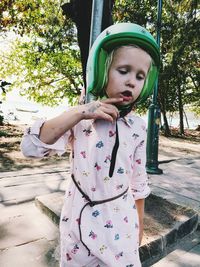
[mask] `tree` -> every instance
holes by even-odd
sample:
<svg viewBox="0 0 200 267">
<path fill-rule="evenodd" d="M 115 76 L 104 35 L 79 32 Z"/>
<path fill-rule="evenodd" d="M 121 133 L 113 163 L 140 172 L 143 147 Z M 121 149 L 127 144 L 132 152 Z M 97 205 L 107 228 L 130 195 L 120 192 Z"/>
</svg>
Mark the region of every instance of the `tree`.
<svg viewBox="0 0 200 267">
<path fill-rule="evenodd" d="M 15 75 L 23 73 L 23 77 L 16 79 L 13 86 L 21 88 L 21 94 L 25 94 L 36 101 L 46 104 L 58 104 L 59 100 L 67 96 L 72 103 L 74 96 L 80 95 L 80 89 L 75 89 L 82 87 L 86 82 L 86 64 L 89 48 L 90 22 L 91 18 L 92 2 L 91 0 L 84 1 L 74 0 L 62 6 L 65 15 L 67 15 L 66 19 L 64 20 L 58 1 L 25 1 L 16 0 L 15 5 L 9 4 L 4 0 L 1 6 L 2 13 L 7 15 L 0 18 L 3 31 L 15 25 L 14 31 L 18 34 L 29 37 L 28 42 L 21 39 L 17 40 L 12 54 L 4 55 L 5 70 L 1 72 L 5 75 L 11 74 L 15 72 Z M 102 24 L 102 30 L 112 23 L 111 11 L 113 4 L 113 0 L 105 1 L 104 2 L 104 14 Z M 80 63 L 80 56 L 76 41 L 76 32 L 72 22 L 75 22 L 78 33 L 78 42 L 80 49 L 83 74 L 83 83 L 82 81 Z M 15 65 L 15 70 L 7 67 L 11 66 Z"/>
<path fill-rule="evenodd" d="M 83 86 L 81 73 L 80 56 L 79 50 L 77 44 L 76 31 L 72 23 L 69 19 L 65 20 L 58 1 L 37 0 L 33 1 L 26 1 L 16 0 L 15 4 L 11 1 L 1 1 L 0 10 L 2 11 L 0 19 L 2 32 L 10 31 L 14 31 L 18 36 L 11 50 L 6 52 L 1 56 L 3 63 L 0 71 L 1 75 L 1 79 L 5 79 L 10 76 L 15 77 L 10 88 L 16 87 L 20 89 L 21 94 L 26 94 L 28 97 L 44 104 L 55 105 L 59 103 L 62 98 L 68 97 L 69 101 L 73 101 L 75 96 L 80 95 L 80 87 Z"/>
<path fill-rule="evenodd" d="M 165 2 L 163 15 L 162 32 L 162 44 L 161 48 L 162 54 L 162 61 L 163 63 L 160 76 L 159 100 L 165 124 L 166 135 L 170 134 L 166 114 L 167 111 L 173 112 L 178 110 L 180 119 L 180 134 L 184 134 L 184 126 L 183 122 L 184 110 L 184 105 L 194 103 L 200 98 L 200 92 L 197 93 L 197 84 L 199 84 L 197 65 L 199 55 L 198 50 L 198 35 L 196 32 L 199 27 L 199 23 L 197 15 L 197 1 L 176 1 L 172 4 L 168 2 Z"/>
</svg>

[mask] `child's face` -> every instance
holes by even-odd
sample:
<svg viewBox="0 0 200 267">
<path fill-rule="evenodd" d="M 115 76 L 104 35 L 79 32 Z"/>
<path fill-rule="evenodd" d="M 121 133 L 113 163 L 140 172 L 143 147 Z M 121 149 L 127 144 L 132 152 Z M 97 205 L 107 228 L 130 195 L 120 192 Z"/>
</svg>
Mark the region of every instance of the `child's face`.
<svg viewBox="0 0 200 267">
<path fill-rule="evenodd" d="M 126 105 L 134 102 L 138 97 L 142 89 L 151 64 L 151 57 L 143 50 L 139 48 L 127 46 L 129 47 L 124 46 L 117 49 L 114 53 L 113 59 L 110 67 L 108 73 L 108 81 L 107 85 L 105 89 L 107 94 L 109 98 L 113 98 L 119 97 L 124 99 L 121 105 Z"/>
</svg>

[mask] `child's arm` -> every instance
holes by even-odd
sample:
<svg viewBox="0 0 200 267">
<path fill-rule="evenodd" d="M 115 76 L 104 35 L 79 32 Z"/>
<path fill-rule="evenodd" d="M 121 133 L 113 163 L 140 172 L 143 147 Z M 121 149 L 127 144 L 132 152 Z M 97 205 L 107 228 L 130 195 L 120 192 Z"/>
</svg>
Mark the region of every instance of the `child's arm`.
<svg viewBox="0 0 200 267">
<path fill-rule="evenodd" d="M 111 98 L 104 100 L 100 101 L 96 101 L 83 105 L 77 106 L 72 108 L 68 111 L 63 113 L 55 118 L 52 119 L 45 122 L 41 128 L 39 137 L 41 141 L 47 144 L 52 144 L 56 142 L 62 135 L 74 126 L 79 122 L 84 119 L 102 119 L 113 122 L 118 116 L 118 109 L 113 105 L 124 100 L 120 98 Z"/>
<path fill-rule="evenodd" d="M 143 223 L 144 217 L 144 206 L 145 200 L 143 199 L 139 199 L 135 201 L 136 207 L 138 213 L 139 221 L 139 244 L 141 244 L 143 235 L 143 231 L 144 227 Z"/>
<path fill-rule="evenodd" d="M 146 131 L 146 126 L 143 120 L 139 119 L 135 121 L 135 125 L 138 125 L 138 130 L 136 127 L 135 132 L 138 136 L 137 141 L 136 151 L 135 149 L 134 154 L 133 166 L 134 172 L 132 178 L 130 182 L 131 189 L 133 193 L 133 197 L 134 197 L 138 214 L 139 222 L 139 241 L 141 244 L 143 233 L 143 229 L 144 209 L 145 199 L 150 193 L 150 188 L 148 183 L 148 179 L 146 171 L 146 136 L 147 138 Z"/>
</svg>

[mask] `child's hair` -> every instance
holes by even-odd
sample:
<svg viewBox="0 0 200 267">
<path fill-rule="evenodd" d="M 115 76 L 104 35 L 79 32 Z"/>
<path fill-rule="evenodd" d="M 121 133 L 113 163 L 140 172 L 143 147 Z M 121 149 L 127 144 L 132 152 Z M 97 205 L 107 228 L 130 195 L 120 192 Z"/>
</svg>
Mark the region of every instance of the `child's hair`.
<svg viewBox="0 0 200 267">
<path fill-rule="evenodd" d="M 124 47 L 130 48 L 128 47 L 133 48 L 131 47 L 136 48 L 140 48 L 139 46 L 132 44 L 126 44 L 128 45 L 124 45 L 116 47 L 109 53 L 106 60 L 106 64 L 105 69 L 106 67 L 106 71 L 107 73 L 112 63 L 114 55 L 119 48 L 126 48 Z"/>
</svg>

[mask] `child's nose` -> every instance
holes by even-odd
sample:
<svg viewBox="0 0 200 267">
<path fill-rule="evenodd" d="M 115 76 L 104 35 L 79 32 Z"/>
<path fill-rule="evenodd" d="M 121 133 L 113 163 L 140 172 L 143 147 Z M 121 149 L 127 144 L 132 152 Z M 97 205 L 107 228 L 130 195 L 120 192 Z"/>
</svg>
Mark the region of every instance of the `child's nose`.
<svg viewBox="0 0 200 267">
<path fill-rule="evenodd" d="M 134 76 L 133 75 L 131 76 L 127 79 L 126 85 L 132 88 L 136 87 L 135 86 L 135 84 L 136 80 Z"/>
</svg>

